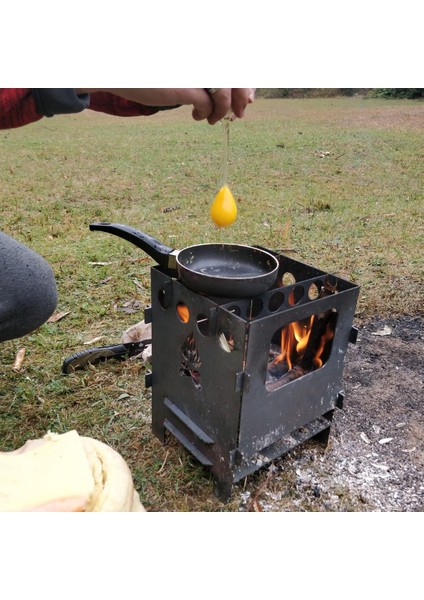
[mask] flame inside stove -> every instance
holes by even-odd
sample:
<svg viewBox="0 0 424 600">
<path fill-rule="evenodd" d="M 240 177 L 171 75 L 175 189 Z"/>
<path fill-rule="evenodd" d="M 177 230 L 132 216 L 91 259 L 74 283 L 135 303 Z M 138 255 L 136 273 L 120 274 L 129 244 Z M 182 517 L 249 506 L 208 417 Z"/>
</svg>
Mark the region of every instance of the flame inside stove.
<svg viewBox="0 0 424 600">
<path fill-rule="evenodd" d="M 274 336 L 275 342 L 271 344 L 268 363 L 267 385 L 274 389 L 287 382 L 291 381 L 323 366 L 330 355 L 337 317 L 337 311 L 328 311 L 326 314 L 312 315 L 308 318 L 291 323 L 281 329 L 279 335 Z"/>
<path fill-rule="evenodd" d="M 298 357 L 307 346 L 311 330 L 311 326 L 314 318 L 313 314 L 307 321 L 309 323 L 298 321 L 290 324 L 281 330 L 281 353 L 277 355 L 274 361 L 274 365 L 286 360 L 289 369 L 292 369 L 297 355 Z"/>
<path fill-rule="evenodd" d="M 314 365 L 316 369 L 321 367 L 323 365 L 323 361 L 321 357 L 323 353 L 327 343 L 331 341 L 334 336 L 334 331 L 327 322 L 325 333 L 321 337 L 319 346 L 315 355 L 313 359 Z"/>
</svg>

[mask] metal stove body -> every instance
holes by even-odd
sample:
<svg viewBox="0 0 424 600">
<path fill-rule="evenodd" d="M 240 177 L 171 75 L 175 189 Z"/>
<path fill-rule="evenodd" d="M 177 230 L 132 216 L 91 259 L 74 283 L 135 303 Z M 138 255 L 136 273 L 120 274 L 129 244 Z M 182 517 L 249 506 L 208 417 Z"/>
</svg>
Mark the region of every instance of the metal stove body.
<svg viewBox="0 0 424 600">
<path fill-rule="evenodd" d="M 275 254 L 279 259 L 279 284 L 258 297 L 238 299 L 211 298 L 192 291 L 159 266 L 151 268 L 151 307 L 146 313 L 146 319 L 152 322 L 152 372 L 146 377 L 146 385 L 152 387 L 152 431 L 164 444 L 169 431 L 203 465 L 212 471 L 216 495 L 224 501 L 230 498 L 233 484 L 312 437 L 319 436 L 325 439 L 329 434 L 334 409 L 343 405 L 343 365 L 348 343 L 356 341 L 356 330 L 352 325 L 359 289 L 356 285 L 285 256 Z M 270 345 L 288 324 L 329 312 L 336 314 L 336 324 L 329 354 L 322 366 L 282 385 L 267 385 Z M 312 294 L 310 289 L 321 290 L 330 282 L 336 292 L 322 297 Z M 293 276 L 293 283 L 280 287 L 286 273 Z"/>
</svg>

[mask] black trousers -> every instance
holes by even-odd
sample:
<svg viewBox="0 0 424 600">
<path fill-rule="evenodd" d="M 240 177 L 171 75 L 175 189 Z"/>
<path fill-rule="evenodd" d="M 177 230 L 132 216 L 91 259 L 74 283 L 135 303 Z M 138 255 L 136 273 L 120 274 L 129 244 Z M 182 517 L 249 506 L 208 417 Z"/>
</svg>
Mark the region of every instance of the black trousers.
<svg viewBox="0 0 424 600">
<path fill-rule="evenodd" d="M 57 289 L 53 272 L 49 264 L 37 253 L 6 234 L 0 231 L 0 342 L 21 337 L 35 330 L 47 320 L 55 310 L 57 303 Z"/>
</svg>

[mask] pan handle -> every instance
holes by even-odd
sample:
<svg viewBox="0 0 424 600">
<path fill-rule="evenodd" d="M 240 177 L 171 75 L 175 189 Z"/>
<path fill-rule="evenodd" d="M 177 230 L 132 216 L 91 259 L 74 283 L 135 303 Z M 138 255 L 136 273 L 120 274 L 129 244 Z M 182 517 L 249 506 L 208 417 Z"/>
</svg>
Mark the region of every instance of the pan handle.
<svg viewBox="0 0 424 600">
<path fill-rule="evenodd" d="M 176 269 L 176 262 L 175 258 L 176 252 L 174 249 L 163 244 L 159 241 L 145 233 L 123 224 L 104 222 L 98 222 L 89 224 L 90 231 L 97 230 L 107 232 L 122 238 L 132 243 L 143 250 L 157 262 L 160 266 L 172 269 Z"/>
</svg>

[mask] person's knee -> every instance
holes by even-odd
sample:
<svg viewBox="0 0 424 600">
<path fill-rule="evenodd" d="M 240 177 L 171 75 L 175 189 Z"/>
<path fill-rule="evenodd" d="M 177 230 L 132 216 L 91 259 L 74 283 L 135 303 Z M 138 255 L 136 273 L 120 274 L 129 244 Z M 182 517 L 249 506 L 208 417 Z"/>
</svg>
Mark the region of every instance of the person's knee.
<svg viewBox="0 0 424 600">
<path fill-rule="evenodd" d="M 55 310 L 57 305 L 58 297 L 55 277 L 52 269 L 49 264 L 42 259 L 43 263 L 43 267 L 39 269 L 33 280 L 29 282 L 29 287 L 27 296 L 21 299 L 21 312 L 22 310 L 22 304 L 26 304 L 25 312 L 28 314 L 32 313 L 32 330 L 45 323 Z"/>
<path fill-rule="evenodd" d="M 27 281 L 28 285 L 22 285 L 17 291 L 2 308 L 0 318 L 0 341 L 4 341 L 10 339 L 18 338 L 34 331 L 47 321 L 54 311 L 57 305 L 57 292 L 56 285 L 53 273 L 50 268 L 50 274 L 45 268 L 36 286 Z"/>
<path fill-rule="evenodd" d="M 8 261 L 4 260 L 4 277 L 0 294 L 0 342 L 21 337 L 33 331 L 45 323 L 54 311 L 57 305 L 57 289 L 54 274 L 51 267 L 41 256 L 18 243 L 10 241 Z"/>
</svg>

